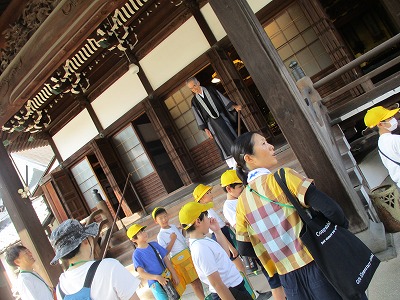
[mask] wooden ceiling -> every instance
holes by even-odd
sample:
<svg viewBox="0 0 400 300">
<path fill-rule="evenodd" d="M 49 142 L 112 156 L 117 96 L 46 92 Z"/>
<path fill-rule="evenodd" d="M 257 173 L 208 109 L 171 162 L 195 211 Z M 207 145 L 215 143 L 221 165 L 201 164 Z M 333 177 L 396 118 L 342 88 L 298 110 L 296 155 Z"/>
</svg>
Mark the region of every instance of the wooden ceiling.
<svg viewBox="0 0 400 300">
<path fill-rule="evenodd" d="M 198 7 L 197 1 L 167 1 L 139 0 L 109 1 L 105 0 L 72 2 L 63 0 L 32 36 L 19 53 L 17 59 L 13 59 L 8 67 L 0 76 L 0 125 L 4 127 L 0 137 L 9 152 L 14 152 L 42 146 L 48 143 L 48 137 L 53 135 L 123 74 L 128 70 L 129 60 L 136 63 L 190 17 L 193 7 Z M 0 5 L 5 3 L 14 2 L 0 0 Z M 81 18 L 76 20 L 77 14 Z M 77 7 L 71 6 L 74 2 Z"/>
</svg>

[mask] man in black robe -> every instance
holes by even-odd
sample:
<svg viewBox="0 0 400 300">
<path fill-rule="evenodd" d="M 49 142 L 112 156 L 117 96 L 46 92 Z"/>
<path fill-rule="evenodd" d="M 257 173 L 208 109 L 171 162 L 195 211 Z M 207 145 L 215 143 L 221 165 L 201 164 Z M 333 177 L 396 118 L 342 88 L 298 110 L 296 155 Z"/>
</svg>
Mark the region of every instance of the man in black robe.
<svg viewBox="0 0 400 300">
<path fill-rule="evenodd" d="M 235 112 L 241 110 L 241 105 L 236 104 L 224 96 L 212 86 L 206 88 L 201 86 L 199 81 L 194 77 L 187 79 L 186 83 L 187 87 L 195 94 L 191 103 L 191 107 L 200 130 L 204 130 L 208 137 L 214 140 L 219 148 L 223 161 L 224 159 L 230 168 L 235 168 L 236 163 L 235 162 L 231 155 L 231 147 L 234 141 L 237 137 L 236 129 L 237 121 L 237 117 Z"/>
</svg>

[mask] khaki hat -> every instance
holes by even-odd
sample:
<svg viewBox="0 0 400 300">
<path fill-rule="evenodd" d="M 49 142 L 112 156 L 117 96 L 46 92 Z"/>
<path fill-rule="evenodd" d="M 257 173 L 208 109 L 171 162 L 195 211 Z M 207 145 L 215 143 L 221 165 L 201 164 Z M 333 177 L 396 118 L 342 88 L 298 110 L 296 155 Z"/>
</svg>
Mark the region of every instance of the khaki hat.
<svg viewBox="0 0 400 300">
<path fill-rule="evenodd" d="M 392 117 L 398 112 L 400 108 L 398 108 L 391 110 L 385 108 L 381 106 L 377 106 L 368 110 L 364 118 L 365 125 L 370 128 L 372 128 L 376 126 L 382 121 L 388 119 Z"/>
<path fill-rule="evenodd" d="M 153 219 L 155 219 L 157 212 L 161 211 L 159 210 L 164 210 L 162 211 L 166 212 L 165 208 L 161 207 L 155 207 L 153 210 L 151 216 L 152 214 Z"/>
<path fill-rule="evenodd" d="M 99 225 L 96 223 L 92 223 L 87 226 L 82 225 L 80 222 L 74 219 L 68 219 L 62 223 L 51 233 L 50 240 L 51 244 L 55 251 L 55 256 L 50 263 L 52 265 L 56 264 L 58 260 L 62 258 L 74 250 L 87 238 L 91 236 L 96 237 L 99 231 Z"/>
<path fill-rule="evenodd" d="M 200 184 L 194 189 L 193 194 L 194 198 L 196 202 L 199 202 L 202 197 L 207 193 L 207 191 L 212 189 L 212 187 L 207 185 L 201 184 Z"/>
<path fill-rule="evenodd" d="M 226 170 L 221 176 L 221 186 L 224 187 L 236 183 L 242 183 L 242 182 L 237 175 L 236 171 L 234 170 Z"/>
<path fill-rule="evenodd" d="M 133 224 L 127 231 L 127 235 L 129 239 L 132 239 L 134 235 L 135 235 L 142 229 L 146 228 L 148 226 L 144 226 L 137 224 Z"/>
<path fill-rule="evenodd" d="M 185 230 L 192 226 L 197 219 L 200 215 L 201 213 L 206 211 L 214 206 L 213 202 L 210 202 L 205 204 L 194 202 L 189 202 L 183 206 L 179 212 L 179 220 L 182 225 L 186 225 L 187 226 L 183 227 Z"/>
</svg>

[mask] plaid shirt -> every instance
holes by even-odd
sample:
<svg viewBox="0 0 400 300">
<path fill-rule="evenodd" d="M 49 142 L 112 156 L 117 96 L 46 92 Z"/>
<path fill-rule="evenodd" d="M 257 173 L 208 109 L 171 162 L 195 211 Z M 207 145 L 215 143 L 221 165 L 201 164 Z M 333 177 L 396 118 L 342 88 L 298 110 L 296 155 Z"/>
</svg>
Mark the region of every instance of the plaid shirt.
<svg viewBox="0 0 400 300">
<path fill-rule="evenodd" d="M 236 219 L 236 237 L 238 241 L 251 242 L 258 257 L 271 277 L 276 271 L 280 274 L 285 274 L 309 264 L 313 259 L 309 252 L 302 243 L 299 237 L 303 224 L 295 208 L 284 207 L 268 202 L 253 192 L 246 188 L 241 195 L 238 200 Z M 291 204 L 275 180 L 273 174 L 264 174 L 249 182 L 249 186 L 260 194 L 269 198 L 270 200 L 284 204 Z M 312 184 L 312 180 L 302 176 L 292 169 L 285 168 L 286 180 L 289 189 L 299 200 L 302 205 L 306 206 L 304 202 L 304 197 L 308 187 Z"/>
</svg>

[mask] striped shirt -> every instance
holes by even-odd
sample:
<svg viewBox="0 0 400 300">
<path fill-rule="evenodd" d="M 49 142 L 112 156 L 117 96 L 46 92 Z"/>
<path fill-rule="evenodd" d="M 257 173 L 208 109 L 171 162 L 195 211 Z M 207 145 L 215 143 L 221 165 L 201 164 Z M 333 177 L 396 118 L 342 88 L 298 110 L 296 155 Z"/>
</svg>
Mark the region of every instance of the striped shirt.
<svg viewBox="0 0 400 300">
<path fill-rule="evenodd" d="M 259 196 L 248 188 L 246 188 L 239 197 L 238 201 L 236 219 L 236 237 L 238 241 L 251 242 L 258 257 L 270 275 L 273 275 L 276 271 L 282 275 L 305 266 L 313 260 L 311 255 L 302 243 L 299 237 L 303 224 L 295 208 L 281 206 L 277 204 L 271 203 Z M 292 205 L 275 180 L 273 174 L 269 173 L 267 169 L 261 169 L 261 175 L 257 176 L 249 182 L 249 187 L 273 201 L 283 204 Z M 312 180 L 304 177 L 292 169 L 285 168 L 286 180 L 289 190 L 298 198 L 300 203 L 305 207 L 304 198 L 308 187 L 312 184 Z"/>
</svg>

